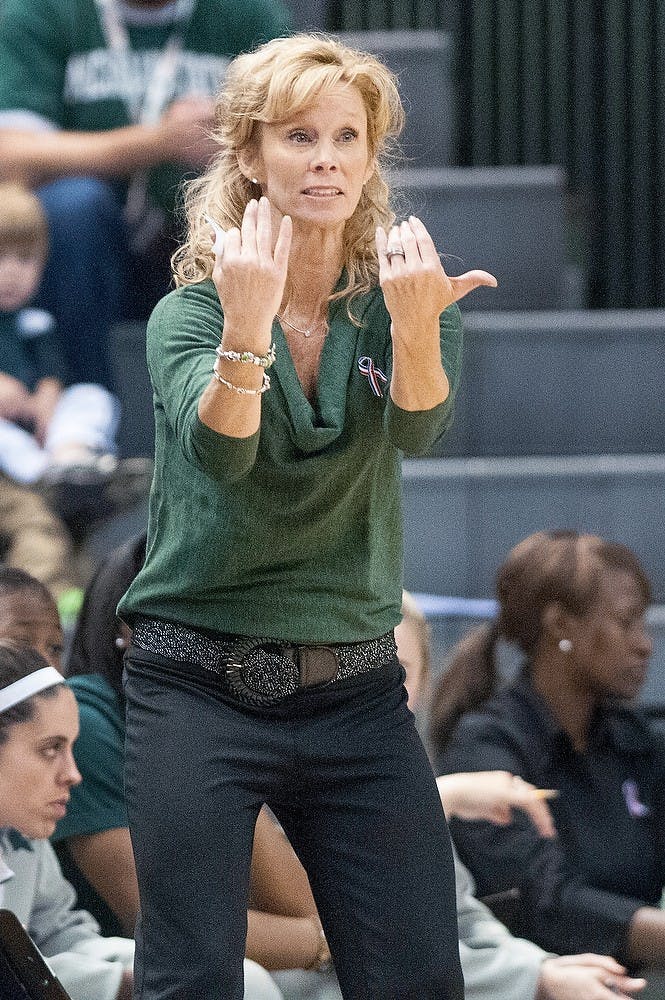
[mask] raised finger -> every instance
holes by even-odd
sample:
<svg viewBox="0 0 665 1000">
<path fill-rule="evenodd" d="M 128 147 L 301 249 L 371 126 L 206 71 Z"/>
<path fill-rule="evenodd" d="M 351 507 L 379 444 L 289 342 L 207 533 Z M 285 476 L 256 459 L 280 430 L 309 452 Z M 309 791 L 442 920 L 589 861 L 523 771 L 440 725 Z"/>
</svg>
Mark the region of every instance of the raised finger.
<svg viewBox="0 0 665 1000">
<path fill-rule="evenodd" d="M 417 242 L 420 255 L 424 263 L 429 264 L 433 264 L 439 261 L 437 250 L 433 240 L 426 227 L 418 217 L 411 215 L 408 221 Z"/>
<path fill-rule="evenodd" d="M 401 253 L 392 254 L 391 251 L 394 250 L 404 251 L 401 238 L 400 227 L 394 224 L 389 231 L 386 249 L 385 253 L 387 262 L 391 271 L 405 263 L 405 256 Z"/>
<path fill-rule="evenodd" d="M 292 222 L 291 217 L 287 215 L 282 218 L 279 229 L 274 251 L 274 261 L 280 273 L 286 274 L 288 264 L 292 235 Z"/>
<path fill-rule="evenodd" d="M 265 197 L 261 197 L 258 203 L 256 226 L 256 244 L 259 255 L 265 259 L 271 258 L 273 253 L 272 238 L 272 227 L 271 210 L 269 200 Z"/>
<path fill-rule="evenodd" d="M 258 210 L 258 203 L 255 199 L 251 199 L 247 205 L 244 212 L 241 227 L 241 252 L 253 254 L 256 253 L 257 247 L 256 234 Z"/>
<path fill-rule="evenodd" d="M 412 264 L 421 262 L 421 257 L 417 240 L 413 230 L 408 221 L 404 221 L 400 224 L 399 231 L 399 238 L 402 246 L 405 252 L 405 257 L 404 259 L 407 264 Z"/>
</svg>

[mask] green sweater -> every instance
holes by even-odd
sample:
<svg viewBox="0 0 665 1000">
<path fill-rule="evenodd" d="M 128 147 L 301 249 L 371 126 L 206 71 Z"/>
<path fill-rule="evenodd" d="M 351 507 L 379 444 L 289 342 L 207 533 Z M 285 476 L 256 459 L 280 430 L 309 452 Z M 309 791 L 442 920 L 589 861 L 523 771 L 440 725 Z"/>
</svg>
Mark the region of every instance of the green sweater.
<svg viewBox="0 0 665 1000">
<path fill-rule="evenodd" d="M 270 372 L 273 386 L 262 398 L 261 430 L 249 438 L 237 439 L 216 433 L 198 420 L 198 399 L 209 382 L 224 319 L 214 285 L 209 281 L 172 292 L 157 305 L 148 326 L 148 362 L 154 389 L 156 433 L 156 470 L 150 501 L 146 563 L 120 603 L 119 614 L 130 622 L 137 613 L 220 631 L 314 643 L 359 641 L 383 635 L 399 622 L 402 582 L 401 453 L 419 454 L 427 451 L 450 423 L 461 363 L 461 325 L 458 307 L 450 307 L 441 316 L 441 356 L 452 387 L 448 401 L 425 412 L 405 412 L 392 403 L 387 390 L 378 398 L 359 369 L 359 358 L 369 356 L 391 380 L 390 318 L 379 288 L 355 301 L 354 312 L 363 323 L 360 330 L 348 320 L 345 301 L 332 303 L 329 312 L 330 329 L 321 356 L 317 405 L 312 407 L 303 392 L 279 323 L 272 328 L 278 357 Z"/>
</svg>

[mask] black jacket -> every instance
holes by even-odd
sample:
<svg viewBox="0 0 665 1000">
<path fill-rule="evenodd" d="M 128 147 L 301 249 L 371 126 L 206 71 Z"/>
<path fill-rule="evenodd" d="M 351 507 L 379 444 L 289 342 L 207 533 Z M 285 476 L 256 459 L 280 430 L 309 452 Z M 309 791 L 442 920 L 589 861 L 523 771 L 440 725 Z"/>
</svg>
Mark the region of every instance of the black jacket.
<svg viewBox="0 0 665 1000">
<path fill-rule="evenodd" d="M 627 927 L 635 910 L 644 905 L 658 906 L 665 881 L 665 744 L 638 712 L 622 705 L 604 707 L 594 719 L 588 750 L 579 754 L 522 672 L 517 681 L 497 695 L 478 712 L 464 716 L 439 764 L 441 773 L 498 769 L 508 770 L 541 787 L 558 789 L 560 795 L 550 803 L 558 833 L 556 840 L 541 839 L 523 814 L 507 827 L 453 820 L 450 828 L 461 857 L 473 873 L 480 897 L 517 887 L 522 897 L 510 929 L 551 951 L 566 953 L 590 951 L 609 954 L 623 960 Z"/>
</svg>

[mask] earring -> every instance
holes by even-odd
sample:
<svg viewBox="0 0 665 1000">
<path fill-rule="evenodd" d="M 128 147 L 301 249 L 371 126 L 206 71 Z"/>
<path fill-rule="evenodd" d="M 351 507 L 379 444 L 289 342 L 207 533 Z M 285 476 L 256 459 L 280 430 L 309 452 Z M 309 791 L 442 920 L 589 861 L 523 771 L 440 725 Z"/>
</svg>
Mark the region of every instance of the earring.
<svg viewBox="0 0 665 1000">
<path fill-rule="evenodd" d="M 127 646 L 126 640 L 121 636 L 117 636 L 114 641 L 114 644 L 117 649 L 124 650 Z"/>
<path fill-rule="evenodd" d="M 259 183 L 258 178 L 254 177 L 252 177 L 251 180 L 252 183 L 256 185 L 260 184 Z"/>
<path fill-rule="evenodd" d="M 572 650 L 573 646 L 572 641 L 566 638 L 562 638 L 558 643 L 558 647 L 561 652 L 565 654 L 569 654 Z"/>
</svg>

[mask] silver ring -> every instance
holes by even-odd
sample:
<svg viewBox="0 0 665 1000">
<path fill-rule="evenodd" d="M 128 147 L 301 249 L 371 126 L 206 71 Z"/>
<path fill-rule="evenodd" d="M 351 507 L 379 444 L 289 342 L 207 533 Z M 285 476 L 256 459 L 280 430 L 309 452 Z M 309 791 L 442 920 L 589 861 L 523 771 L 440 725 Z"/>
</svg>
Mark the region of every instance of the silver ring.
<svg viewBox="0 0 665 1000">
<path fill-rule="evenodd" d="M 610 979 L 606 979 L 604 983 L 605 987 L 611 992 L 620 995 L 621 991 L 616 982 Z"/>
<path fill-rule="evenodd" d="M 388 246 L 385 252 L 386 259 L 390 260 L 394 256 L 400 256 L 405 259 L 405 252 L 402 247 L 396 246 Z"/>
</svg>

